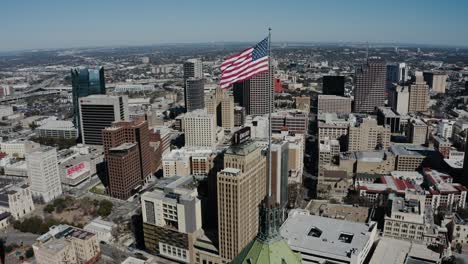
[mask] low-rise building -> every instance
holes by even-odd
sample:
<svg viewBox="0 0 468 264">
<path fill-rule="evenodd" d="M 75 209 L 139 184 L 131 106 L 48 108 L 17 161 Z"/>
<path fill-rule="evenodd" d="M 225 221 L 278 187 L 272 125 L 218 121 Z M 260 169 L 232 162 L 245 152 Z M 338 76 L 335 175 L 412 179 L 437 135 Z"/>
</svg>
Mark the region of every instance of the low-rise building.
<svg viewBox="0 0 468 264">
<path fill-rule="evenodd" d="M 308 211 L 296 209 L 290 212 L 286 220 L 281 227 L 280 232 L 281 236 L 287 241 L 292 250 L 301 254 L 303 263 L 320 263 L 333 262 L 356 264 L 364 263 L 377 237 L 377 225 L 375 222 L 365 223 L 360 223 L 348 221 L 321 217 L 314 215 L 310 215 Z"/>
<path fill-rule="evenodd" d="M 73 122 L 69 121 L 57 120 L 53 121 L 50 121 L 39 127 L 35 129 L 35 133 L 40 137 L 52 138 L 75 139 L 78 137 L 78 129 L 75 128 Z"/>
<path fill-rule="evenodd" d="M 89 223 L 82 228 L 87 231 L 95 234 L 98 240 L 104 242 L 108 243 L 112 241 L 113 239 L 112 230 L 118 226 L 114 223 L 109 221 L 105 221 L 99 217 L 94 219 Z"/>
<path fill-rule="evenodd" d="M 22 183 L 18 185 L 11 184 L 5 185 L 0 187 L 0 213 L 6 212 L 10 213 L 12 217 L 16 220 L 20 219 L 34 210 L 35 208 L 33 201 L 31 192 L 29 187 L 26 183 Z"/>
<path fill-rule="evenodd" d="M 90 232 L 74 227 L 66 225 L 60 225 L 56 226 L 52 226 L 47 233 L 39 237 L 33 245 L 34 254 L 36 259 L 36 263 L 41 264 L 52 264 L 75 263 L 79 264 L 83 263 L 90 264 L 95 263 L 101 258 L 101 252 L 98 239 L 96 235 Z"/>
<path fill-rule="evenodd" d="M 432 149 L 418 145 L 399 145 L 395 144 L 390 147 L 390 151 L 396 156 L 395 170 L 400 171 L 415 171 L 422 168 L 426 162 L 427 162 L 435 155 L 436 151 Z"/>
<path fill-rule="evenodd" d="M 5 153 L 10 156 L 15 156 L 19 158 L 25 158 L 25 155 L 34 151 L 40 148 L 40 144 L 32 141 L 24 140 L 11 140 L 13 141 L 5 142 L 1 142 L 0 145 L 1 152 Z"/>
</svg>

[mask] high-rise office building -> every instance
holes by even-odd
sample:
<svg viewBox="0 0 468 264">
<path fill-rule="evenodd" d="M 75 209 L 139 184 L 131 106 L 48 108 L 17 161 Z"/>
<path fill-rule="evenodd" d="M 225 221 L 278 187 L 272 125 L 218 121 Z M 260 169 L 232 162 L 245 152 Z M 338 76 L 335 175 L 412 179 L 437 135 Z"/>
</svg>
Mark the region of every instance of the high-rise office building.
<svg viewBox="0 0 468 264">
<path fill-rule="evenodd" d="M 79 109 L 79 98 L 84 97 L 95 94 L 105 94 L 106 92 L 105 85 L 104 70 L 103 66 L 95 69 L 90 69 L 86 68 L 80 69 L 76 68 L 71 70 L 72 94 L 73 109 L 74 119 L 74 123 L 76 128 L 81 129 Z M 78 132 L 81 134 L 81 131 Z"/>
<path fill-rule="evenodd" d="M 131 122 L 127 121 L 114 122 L 111 127 L 105 128 L 102 132 L 105 158 L 108 172 L 108 189 L 110 195 L 121 199 L 125 199 L 129 197 L 134 189 L 140 186 L 154 174 L 152 163 L 155 159 L 155 150 L 150 147 L 148 123 L 143 119 L 139 119 Z M 123 164 L 130 160 L 138 163 L 128 166 Z"/>
<path fill-rule="evenodd" d="M 270 70 L 270 72 L 260 74 L 248 80 L 239 83 L 235 83 L 233 88 L 234 94 L 234 99 L 240 106 L 245 107 L 247 115 L 261 115 L 269 113 L 269 106 L 268 102 L 269 100 L 272 113 L 274 108 L 273 79 L 273 75 Z"/>
<path fill-rule="evenodd" d="M 216 89 L 216 90 L 210 93 L 205 96 L 205 106 L 208 113 L 215 115 L 216 122 L 217 126 L 222 127 L 226 129 L 232 129 L 234 126 L 234 97 L 225 90 L 220 89 Z"/>
<path fill-rule="evenodd" d="M 387 82 L 390 83 L 403 83 L 409 80 L 408 71 L 408 66 L 404 63 L 397 63 L 393 64 L 388 64 L 387 67 Z"/>
<path fill-rule="evenodd" d="M 155 190 L 146 192 L 142 195 L 141 199 L 143 219 L 143 229 L 145 245 L 149 252 L 183 263 L 196 263 L 193 251 L 195 236 L 201 230 L 202 224 L 201 202 L 198 198 L 197 188 L 193 177 L 186 177 L 174 176 L 159 184 Z"/>
<path fill-rule="evenodd" d="M 409 94 L 409 103 L 408 110 L 410 113 L 419 112 L 426 112 L 428 108 L 429 100 L 429 89 L 428 85 L 424 82 L 423 73 L 421 72 L 416 72 L 415 76 L 416 78 L 414 83 L 410 85 Z"/>
<path fill-rule="evenodd" d="M 79 98 L 80 115 L 82 136 L 82 141 L 84 144 L 97 145 L 102 145 L 102 130 L 107 127 L 111 127 L 112 123 L 116 121 L 125 121 L 129 120 L 128 105 L 128 100 L 127 96 L 94 95 L 90 95 L 90 96 Z"/>
<path fill-rule="evenodd" d="M 331 95 L 344 96 L 345 88 L 344 89 L 345 83 L 345 77 L 343 76 L 323 76 L 323 84 L 322 93 L 325 95 Z"/>
<path fill-rule="evenodd" d="M 246 117 L 246 115 L 245 108 L 240 106 L 235 106 L 234 109 L 234 125 L 237 127 L 244 125 Z"/>
<path fill-rule="evenodd" d="M 447 74 L 446 74 L 442 72 L 423 72 L 424 80 L 428 86 L 432 89 L 433 92 L 438 93 L 445 93 L 446 88 L 447 84 L 446 79 L 447 81 Z"/>
<path fill-rule="evenodd" d="M 203 78 L 203 74 L 202 61 L 199 59 L 190 59 L 186 61 L 183 63 L 184 79 L 193 78 Z"/>
<path fill-rule="evenodd" d="M 387 149 L 390 145 L 391 128 L 384 125 L 380 127 L 377 123 L 377 120 L 373 119 L 365 119 L 357 126 L 350 126 L 348 134 L 348 151 L 370 151 L 378 149 Z"/>
<path fill-rule="evenodd" d="M 185 134 L 185 145 L 189 147 L 199 147 L 214 148 L 216 145 L 216 126 L 215 117 L 213 114 L 209 114 L 204 110 L 196 110 L 185 115 L 183 120 L 184 124 Z"/>
<path fill-rule="evenodd" d="M 249 141 L 239 145 L 231 146 L 227 151 L 224 158 L 224 169 L 218 173 L 217 180 L 218 231 L 219 241 L 219 248 L 221 257 L 228 262 L 238 255 L 241 251 L 257 234 L 259 223 L 258 219 L 259 213 L 259 206 L 266 193 L 266 161 L 265 157 L 262 153 L 262 148 L 257 146 L 255 142 Z"/>
<path fill-rule="evenodd" d="M 282 207 L 286 205 L 288 201 L 288 177 L 289 173 L 288 166 L 288 152 L 289 154 L 288 146 L 288 142 L 281 140 L 277 140 L 272 143 L 272 147 L 271 151 L 272 159 L 272 178 L 271 183 L 272 195 L 272 199 Z M 268 177 L 268 169 L 265 171 L 267 172 L 266 177 Z"/>
<path fill-rule="evenodd" d="M 358 68 L 356 72 L 354 95 L 355 100 L 354 111 L 360 113 L 372 113 L 378 107 L 384 106 L 385 100 L 386 67 L 386 66 L 383 60 L 369 59 L 367 63 Z"/>
<path fill-rule="evenodd" d="M 30 184 L 30 189 L 33 195 L 34 196 L 42 198 L 44 202 L 48 202 L 60 196 L 62 193 L 61 181 L 57 157 L 57 152 L 55 148 L 51 147 L 43 147 L 26 155 L 26 159 L 28 170 L 28 176 Z"/>
<path fill-rule="evenodd" d="M 352 99 L 348 97 L 339 96 L 333 95 L 318 95 L 317 100 L 317 112 L 322 113 L 332 113 L 347 114 L 351 113 L 352 109 Z"/>
<path fill-rule="evenodd" d="M 204 79 L 189 77 L 191 78 L 186 79 L 185 82 L 185 92 L 184 96 L 186 111 L 189 112 L 199 109 L 203 109 L 205 107 L 204 88 Z"/>
<path fill-rule="evenodd" d="M 402 86 L 398 85 L 398 86 L 391 88 L 389 91 L 388 101 L 389 105 L 392 109 L 394 111 L 401 115 L 405 115 L 408 113 L 409 105 L 409 87 L 405 86 Z"/>
</svg>

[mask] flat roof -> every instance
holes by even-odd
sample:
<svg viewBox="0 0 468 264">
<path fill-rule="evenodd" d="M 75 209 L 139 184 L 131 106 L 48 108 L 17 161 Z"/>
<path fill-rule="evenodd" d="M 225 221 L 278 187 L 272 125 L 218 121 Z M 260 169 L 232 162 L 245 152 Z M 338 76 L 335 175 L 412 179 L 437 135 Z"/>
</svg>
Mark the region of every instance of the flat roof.
<svg viewBox="0 0 468 264">
<path fill-rule="evenodd" d="M 414 156 L 425 157 L 435 152 L 435 150 L 433 149 L 418 145 L 409 145 L 405 144 L 401 145 L 395 144 L 390 146 L 390 148 L 391 152 L 398 156 L 401 155 L 410 156 Z"/>
<path fill-rule="evenodd" d="M 302 213 L 290 215 L 281 227 L 280 232 L 282 237 L 286 239 L 293 250 L 308 252 L 309 251 L 321 252 L 323 254 L 330 254 L 347 258 L 351 257 L 347 254 L 355 248 L 358 254 L 364 248 L 371 238 L 370 233 L 377 227 L 375 222 L 368 224 L 328 218 L 312 215 L 303 214 Z M 319 231 L 320 235 L 318 237 L 310 234 L 315 230 Z M 343 240 L 343 236 L 347 238 L 352 238 L 347 241 Z"/>
</svg>

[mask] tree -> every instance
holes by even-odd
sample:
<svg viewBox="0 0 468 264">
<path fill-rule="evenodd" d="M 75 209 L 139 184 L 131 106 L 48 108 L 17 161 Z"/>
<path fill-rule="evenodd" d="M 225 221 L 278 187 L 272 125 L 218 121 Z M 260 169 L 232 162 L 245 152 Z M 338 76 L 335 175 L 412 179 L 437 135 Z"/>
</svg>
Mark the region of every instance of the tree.
<svg viewBox="0 0 468 264">
<path fill-rule="evenodd" d="M 112 211 L 113 205 L 110 201 L 106 200 L 101 200 L 99 204 L 99 207 L 97 212 L 101 217 L 105 217 L 109 215 L 110 215 L 111 211 Z"/>
<path fill-rule="evenodd" d="M 52 204 L 48 204 L 44 207 L 43 211 L 44 209 L 44 212 L 51 213 L 55 211 L 55 206 Z"/>
<path fill-rule="evenodd" d="M 457 243 L 455 247 L 456 247 L 456 251 L 460 254 L 462 253 L 462 245 L 459 243 Z"/>
<path fill-rule="evenodd" d="M 34 122 L 33 122 L 29 124 L 30 129 L 34 131 L 37 127 L 40 127 Z"/>
<path fill-rule="evenodd" d="M 25 253 L 25 257 L 28 258 L 32 258 L 34 255 L 34 251 L 31 247 L 27 249 Z"/>
</svg>

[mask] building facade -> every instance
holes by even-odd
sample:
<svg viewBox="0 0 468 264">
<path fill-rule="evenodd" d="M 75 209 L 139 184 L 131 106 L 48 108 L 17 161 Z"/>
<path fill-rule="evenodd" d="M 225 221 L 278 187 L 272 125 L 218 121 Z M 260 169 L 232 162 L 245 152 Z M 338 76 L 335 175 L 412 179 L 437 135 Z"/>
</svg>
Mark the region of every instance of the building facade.
<svg viewBox="0 0 468 264">
<path fill-rule="evenodd" d="M 84 97 L 91 95 L 98 94 L 106 94 L 104 71 L 103 66 L 95 69 L 90 69 L 86 68 L 80 69 L 76 68 L 71 70 L 72 88 L 72 97 L 73 105 L 74 123 L 76 128 L 81 129 L 79 105 L 79 98 Z"/>
<path fill-rule="evenodd" d="M 189 147 L 197 147 L 214 148 L 216 144 L 216 134 L 217 130 L 216 128 L 215 115 L 209 114 L 204 110 L 198 110 L 185 114 L 183 122 L 184 122 L 185 138 L 185 145 Z"/>
<path fill-rule="evenodd" d="M 263 115 L 268 113 L 271 106 L 272 113 L 274 108 L 274 104 L 273 77 L 272 70 L 268 71 L 270 72 L 260 74 L 248 80 L 238 83 L 234 84 L 233 90 L 234 94 L 234 101 L 241 106 L 245 108 L 247 115 Z M 267 104 L 269 100 L 270 104 Z"/>
<path fill-rule="evenodd" d="M 221 257 L 226 261 L 234 259 L 248 243 L 254 239 L 258 231 L 259 204 L 266 195 L 266 160 L 261 148 L 257 146 L 255 142 L 247 142 L 240 145 L 230 147 L 227 151 L 224 158 L 224 169 L 218 173 L 217 182 L 218 226 L 219 245 Z"/>
<path fill-rule="evenodd" d="M 381 149 L 387 149 L 390 145 L 390 141 L 391 131 L 389 127 L 383 126 L 379 126 L 376 119 L 364 119 L 359 125 L 355 127 L 353 126 L 349 127 L 348 138 L 348 151 L 369 151 Z"/>
<path fill-rule="evenodd" d="M 409 94 L 409 103 L 408 112 L 412 113 L 419 112 L 427 112 L 429 101 L 429 88 L 424 81 L 423 72 L 416 72 L 416 78 L 414 83 L 410 85 Z"/>
<path fill-rule="evenodd" d="M 57 152 L 55 148 L 51 147 L 42 147 L 26 156 L 28 171 L 28 176 L 30 183 L 30 189 L 33 195 L 42 198 L 44 202 L 48 202 L 60 196 L 62 193 L 61 181 L 57 157 Z"/>
<path fill-rule="evenodd" d="M 82 137 L 82 141 L 84 144 L 95 145 L 102 145 L 102 130 L 107 127 L 111 127 L 113 122 L 118 121 L 129 121 L 128 102 L 128 96 L 95 95 L 79 98 L 81 133 Z"/>
<path fill-rule="evenodd" d="M 358 68 L 356 72 L 355 90 L 354 92 L 355 100 L 354 111 L 360 113 L 371 113 L 376 109 L 374 108 L 384 106 L 385 100 L 386 69 L 386 66 L 384 62 L 380 60 L 368 60 L 366 64 Z"/>
<path fill-rule="evenodd" d="M 347 114 L 351 113 L 352 109 L 352 100 L 351 98 L 333 95 L 318 95 L 317 104 L 317 110 L 318 112 L 327 113 L 332 113 Z"/>
</svg>

